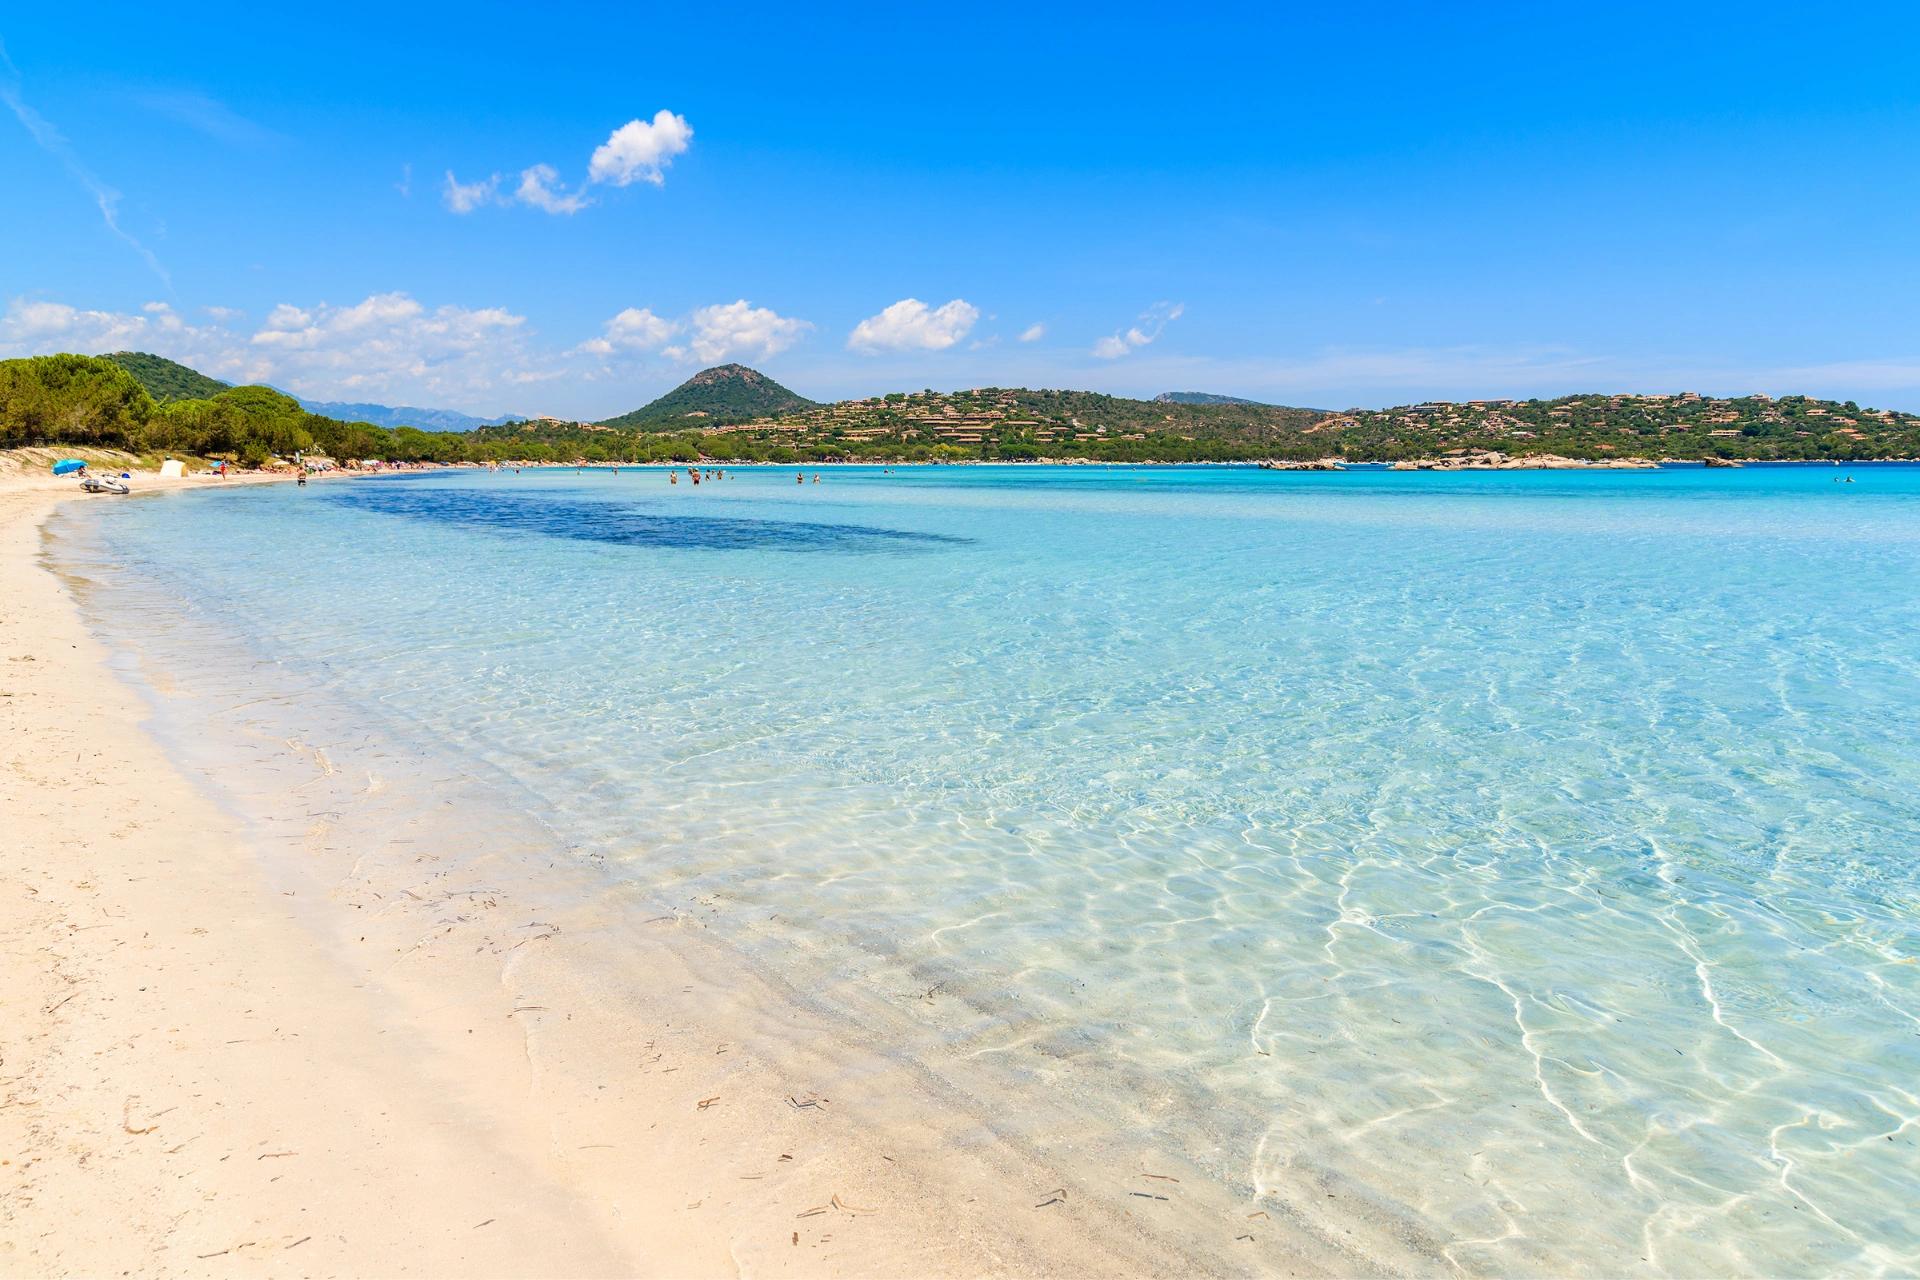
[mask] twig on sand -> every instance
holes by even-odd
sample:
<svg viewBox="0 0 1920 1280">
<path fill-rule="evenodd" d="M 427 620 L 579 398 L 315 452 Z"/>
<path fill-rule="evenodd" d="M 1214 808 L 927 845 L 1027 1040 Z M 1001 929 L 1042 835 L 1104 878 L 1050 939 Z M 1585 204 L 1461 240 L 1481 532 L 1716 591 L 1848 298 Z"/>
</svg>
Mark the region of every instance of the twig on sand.
<svg viewBox="0 0 1920 1280">
<path fill-rule="evenodd" d="M 822 1107 L 831 1101 L 823 1098 L 817 1098 L 801 1101 L 790 1095 L 785 1099 L 791 1107 L 797 1110 Z"/>
<path fill-rule="evenodd" d="M 1067 1195 L 1065 1188 L 1059 1188 L 1044 1194 L 1048 1197 L 1036 1204 L 1034 1208 L 1044 1208 L 1055 1204 L 1064 1203 Z"/>
<path fill-rule="evenodd" d="M 284 1248 L 290 1250 L 299 1246 L 309 1241 L 313 1237 L 307 1236 L 293 1242 Z"/>
<path fill-rule="evenodd" d="M 497 1220 L 494 1218 L 490 1218 L 474 1225 L 474 1227 L 469 1229 L 478 1229 L 487 1226 Z"/>
<path fill-rule="evenodd" d="M 262 1153 L 256 1157 L 256 1161 L 270 1158 L 280 1158 L 293 1156 L 299 1154 L 295 1151 L 279 1151 Z"/>
<path fill-rule="evenodd" d="M 717 1095 L 697 1102 L 697 1109 L 703 1111 L 709 1108 L 720 1100 L 721 1095 Z"/>
<path fill-rule="evenodd" d="M 799 1219 L 822 1215 L 836 1209 L 851 1214 L 873 1214 L 879 1210 L 854 1206 L 843 1201 L 836 1192 L 828 1203 L 810 1208 L 796 1215 Z"/>
<path fill-rule="evenodd" d="M 1141 1176 L 1148 1179 L 1160 1180 L 1178 1183 L 1181 1179 L 1167 1175 L 1161 1175 L 1143 1172 Z"/>
</svg>

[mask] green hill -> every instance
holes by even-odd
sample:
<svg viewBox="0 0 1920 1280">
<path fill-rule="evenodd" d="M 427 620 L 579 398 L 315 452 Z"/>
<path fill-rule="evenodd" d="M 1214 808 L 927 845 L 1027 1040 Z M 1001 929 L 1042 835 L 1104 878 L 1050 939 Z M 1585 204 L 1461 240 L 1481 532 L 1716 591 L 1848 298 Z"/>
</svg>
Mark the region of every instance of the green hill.
<svg viewBox="0 0 1920 1280">
<path fill-rule="evenodd" d="M 151 353 L 122 351 L 111 353 L 103 357 L 128 371 L 157 402 L 164 403 L 181 400 L 209 398 L 228 388 L 229 384 L 210 377 L 182 364 Z"/>
<path fill-rule="evenodd" d="M 815 403 L 800 396 L 761 373 L 741 365 L 731 363 L 700 371 L 670 392 L 640 408 L 596 424 L 610 429 L 651 430 L 698 428 L 797 413 L 816 407 Z"/>
<path fill-rule="evenodd" d="M 1328 412 L 1287 406 L 1140 400 L 1083 391 L 990 388 L 895 393 L 814 405 L 752 370 L 733 365 L 707 370 L 651 405 L 602 425 L 539 419 L 453 433 L 349 422 L 309 412 L 292 398 L 267 386 L 230 387 L 159 357 L 124 353 L 114 359 L 63 354 L 0 361 L 0 448 L 65 444 L 256 461 L 306 450 L 343 460 L 608 462 L 1085 460 L 1143 462 L 1291 460 L 1486 465 L 1517 457 L 1551 455 L 1587 460 L 1791 461 L 1920 457 L 1920 415 L 1801 396 L 1666 394 L 1588 394 L 1544 400 L 1494 399 Z M 166 378 L 160 393 L 211 387 L 210 395 L 159 402 L 131 369 Z"/>
</svg>

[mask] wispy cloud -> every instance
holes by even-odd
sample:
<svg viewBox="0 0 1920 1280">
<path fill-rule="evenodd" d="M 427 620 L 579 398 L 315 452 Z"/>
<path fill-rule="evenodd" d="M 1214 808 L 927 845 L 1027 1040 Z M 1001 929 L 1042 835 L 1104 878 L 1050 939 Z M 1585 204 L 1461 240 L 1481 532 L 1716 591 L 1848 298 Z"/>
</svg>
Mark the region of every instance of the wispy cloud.
<svg viewBox="0 0 1920 1280">
<path fill-rule="evenodd" d="M 544 164 L 537 164 L 524 170 L 515 197 L 522 203 L 556 214 L 572 214 L 592 203 L 582 192 L 564 193 L 553 188 L 559 176 L 554 167 Z"/>
<path fill-rule="evenodd" d="M 70 144 L 55 126 L 27 103 L 22 92 L 22 77 L 7 52 L 4 43 L 0 43 L 0 101 L 5 103 L 40 148 L 58 160 L 71 176 L 85 188 L 93 198 L 108 230 L 134 249 L 161 280 L 171 288 L 170 275 L 151 251 L 120 225 L 118 213 L 120 193 L 96 176 L 74 151 Z"/>
<path fill-rule="evenodd" d="M 461 183 L 450 169 L 444 174 L 443 201 L 448 209 L 457 214 L 467 214 L 484 205 L 500 202 L 499 189 L 500 175 L 496 173 L 476 182 Z"/>
<path fill-rule="evenodd" d="M 1045 337 L 1047 330 L 1045 324 L 1037 322 L 1028 327 L 1019 334 L 1018 340 L 1023 343 L 1031 343 L 1040 340 Z"/>
<path fill-rule="evenodd" d="M 1184 313 L 1184 305 L 1159 302 L 1141 314 L 1136 324 L 1121 332 L 1101 338 L 1093 345 L 1092 354 L 1103 359 L 1117 359 L 1156 341 L 1168 324 L 1177 319 Z"/>
<path fill-rule="evenodd" d="M 494 173 L 483 179 L 462 183 L 451 170 L 446 171 L 442 193 L 443 204 L 452 212 L 463 215 L 487 206 L 504 206 L 516 203 L 540 209 L 551 214 L 574 214 L 592 202 L 582 191 L 567 192 L 558 187 L 559 173 L 550 165 L 536 164 L 521 171 L 519 184 L 509 192 L 502 185 L 502 175 Z"/>
<path fill-rule="evenodd" d="M 282 135 L 236 112 L 222 101 L 197 90 L 173 88 L 138 89 L 128 96 L 135 105 L 186 126 L 216 140 L 240 146 L 261 146 L 281 142 Z"/>
</svg>

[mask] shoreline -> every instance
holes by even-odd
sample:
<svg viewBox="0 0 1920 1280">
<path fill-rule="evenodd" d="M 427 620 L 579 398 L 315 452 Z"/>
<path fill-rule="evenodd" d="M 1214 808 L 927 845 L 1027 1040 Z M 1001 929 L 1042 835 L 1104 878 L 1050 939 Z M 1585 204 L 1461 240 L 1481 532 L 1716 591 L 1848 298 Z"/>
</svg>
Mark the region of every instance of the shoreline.
<svg viewBox="0 0 1920 1280">
<path fill-rule="evenodd" d="M 797 1274 L 1066 1275 L 1221 1270 L 1130 1210 L 1088 1202 L 1075 1182 L 997 1135 L 905 1065 L 836 1041 L 790 993 L 715 986 L 699 971 L 699 949 L 646 938 L 638 916 L 564 857 L 430 860 L 355 844 L 352 826 L 288 814 L 280 837 L 209 800 L 207 779 L 150 735 L 151 719 L 44 560 L 42 526 L 65 494 L 46 485 L 0 487 L 0 633 L 7 659 L 0 710 L 16 748 L 0 776 L 0 799 L 17 818 L 4 876 L 17 887 L 0 913 L 7 1077 L 0 1141 L 15 1157 L 0 1173 L 0 1268 L 15 1274 L 258 1272 L 729 1275 L 771 1269 Z M 329 793 L 328 812 L 363 790 L 322 745 L 276 744 L 285 794 Z M 1356 1259 L 1302 1240 L 1270 1239 L 1260 1261 L 1298 1273 L 1351 1268 Z M 748 1010 L 787 1022 L 779 1037 L 738 1040 Z M 104 1201 L 128 1206 L 110 1222 L 84 1208 Z M 1075 1190 L 1038 1213 L 1051 1187 Z"/>
<path fill-rule="evenodd" d="M 482 471 L 598 471 L 623 470 L 672 472 L 699 469 L 731 470 L 908 469 L 944 470 L 958 468 L 1000 467 L 1015 468 L 1050 467 L 1124 469 L 1225 469 L 1306 472 L 1359 472 L 1634 471 L 1729 469 L 1780 467 L 1834 468 L 1920 465 L 1920 458 L 1828 459 L 1703 459 L 1669 458 L 1583 459 L 1558 455 L 1523 455 L 1492 462 L 1441 457 L 1391 461 L 1330 459 L 1300 461 L 1271 459 L 1138 461 L 1076 458 L 921 460 L 844 459 L 797 462 L 743 461 L 707 458 L 697 462 L 527 462 L 490 464 L 469 462 L 392 464 L 383 469 L 334 473 L 347 478 L 455 470 Z M 233 480 L 251 473 L 234 473 Z"/>
<path fill-rule="evenodd" d="M 0 491 L 0 640 L 6 659 L 0 703 L 11 747 L 0 775 L 0 801 L 12 818 L 0 922 L 7 967 L 0 1003 L 6 1029 L 6 1105 L 0 1109 L 0 1143 L 12 1157 L 0 1180 L 0 1271 L 33 1275 L 298 1270 L 532 1270 L 542 1258 L 589 1275 L 620 1273 L 623 1260 L 595 1223 L 571 1223 L 550 1181 L 470 1125 L 456 1105 L 409 1078 L 397 1043 L 350 973 L 302 936 L 285 899 L 269 887 L 245 838 L 158 749 L 62 584 L 41 563 L 41 526 L 66 489 L 17 484 Z M 424 1209 L 400 1222 L 390 1209 L 402 1195 Z M 484 1218 L 509 1229 L 474 1235 Z"/>
</svg>

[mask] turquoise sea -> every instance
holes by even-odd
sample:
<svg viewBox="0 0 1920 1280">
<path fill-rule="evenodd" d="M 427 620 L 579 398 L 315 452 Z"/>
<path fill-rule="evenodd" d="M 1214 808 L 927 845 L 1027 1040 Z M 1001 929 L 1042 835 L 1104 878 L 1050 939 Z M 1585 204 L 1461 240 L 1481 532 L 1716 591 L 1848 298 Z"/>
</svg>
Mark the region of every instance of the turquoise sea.
<svg viewBox="0 0 1920 1280">
<path fill-rule="evenodd" d="M 1439 1273 L 1874 1275 L 1920 1272 L 1920 465 L 1475 474 L 1067 467 L 867 468 L 740 470 L 697 488 L 657 470 L 440 473 L 101 503 L 63 516 L 51 546 L 84 577 L 95 624 L 187 682 L 217 680 L 195 649 L 211 628 L 260 664 L 246 675 L 329 699 L 367 728 L 426 743 L 454 770 L 505 778 L 559 846 L 665 903 L 724 902 L 742 960 L 820 994 L 825 1008 L 957 1078 L 1012 1125 L 1044 1089 L 1025 1140 L 1065 1162 L 1146 1133 L 1247 1203 L 1311 1207 L 1314 1230 L 1335 1230 L 1347 1202 Z"/>
</svg>

